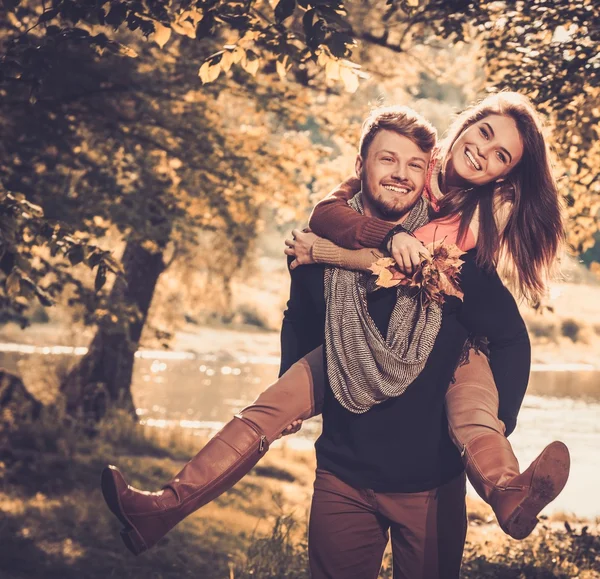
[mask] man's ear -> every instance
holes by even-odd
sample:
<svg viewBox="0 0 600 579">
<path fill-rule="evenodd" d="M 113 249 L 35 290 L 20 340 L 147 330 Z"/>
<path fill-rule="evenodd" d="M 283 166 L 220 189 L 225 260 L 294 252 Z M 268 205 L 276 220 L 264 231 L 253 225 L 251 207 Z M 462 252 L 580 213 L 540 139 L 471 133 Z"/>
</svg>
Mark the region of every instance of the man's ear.
<svg viewBox="0 0 600 579">
<path fill-rule="evenodd" d="M 356 158 L 355 166 L 355 170 L 357 178 L 362 180 L 363 160 L 361 155 L 359 153 Z"/>
</svg>

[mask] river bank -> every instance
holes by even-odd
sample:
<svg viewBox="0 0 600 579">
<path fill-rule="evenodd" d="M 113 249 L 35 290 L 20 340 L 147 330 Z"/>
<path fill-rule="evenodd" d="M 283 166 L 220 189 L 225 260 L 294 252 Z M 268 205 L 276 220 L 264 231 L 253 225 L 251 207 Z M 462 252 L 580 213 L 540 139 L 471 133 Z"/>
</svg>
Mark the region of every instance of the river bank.
<svg viewBox="0 0 600 579">
<path fill-rule="evenodd" d="M 11 449 L 3 453 L 0 494 L 0 540 L 2 547 L 0 574 L 4 579 L 56 578 L 67 579 L 142 578 L 159 579 L 190 577 L 209 579 L 275 578 L 306 578 L 306 526 L 314 469 L 314 453 L 291 450 L 282 439 L 238 486 L 182 523 L 156 547 L 138 558 L 131 556 L 118 538 L 119 524 L 104 506 L 98 484 L 101 467 L 113 461 L 126 473 L 133 485 L 157 490 L 202 443 L 196 438 L 180 430 L 162 432 L 142 428 L 121 417 L 108 419 L 93 440 L 48 418 L 40 423 L 24 425 L 11 437 Z M 598 521 L 567 519 L 559 514 L 543 521 L 531 537 L 521 543 L 508 538 L 499 530 L 488 507 L 479 501 L 469 499 L 469 530 L 462 579 L 489 578 L 600 578 L 600 543 Z M 390 560 L 387 556 L 380 578 L 390 577 Z"/>
<path fill-rule="evenodd" d="M 175 332 L 169 343 L 169 351 L 186 351 L 202 356 L 210 355 L 225 359 L 233 355 L 245 357 L 269 359 L 273 364 L 277 363 L 280 355 L 279 332 L 248 325 L 200 325 L 187 324 L 181 329 Z M 560 323 L 541 316 L 525 317 L 529 327 L 532 346 L 532 363 L 542 365 L 573 364 L 590 365 L 600 369 L 600 336 L 590 326 L 572 319 Z M 66 345 L 76 347 L 86 347 L 93 336 L 93 330 L 89 328 L 72 328 L 50 323 L 48 324 L 35 324 L 24 330 L 14 324 L 6 324 L 0 330 L 0 342 L 42 346 Z M 142 347 L 153 349 L 165 349 L 151 340 L 143 340 Z M 580 332 L 579 340 L 574 340 L 560 332 L 564 332 L 576 338 Z M 600 321 L 597 326 L 600 332 Z"/>
</svg>

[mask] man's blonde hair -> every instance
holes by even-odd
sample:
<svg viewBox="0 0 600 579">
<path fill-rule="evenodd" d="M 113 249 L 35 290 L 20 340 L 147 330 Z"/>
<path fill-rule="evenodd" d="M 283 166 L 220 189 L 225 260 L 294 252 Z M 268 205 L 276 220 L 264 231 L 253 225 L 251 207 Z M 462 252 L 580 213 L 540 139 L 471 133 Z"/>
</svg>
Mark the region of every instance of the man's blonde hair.
<svg viewBox="0 0 600 579">
<path fill-rule="evenodd" d="M 427 120 L 411 108 L 404 106 L 386 106 L 374 109 L 363 123 L 359 146 L 359 154 L 365 160 L 370 145 L 378 132 L 382 130 L 393 131 L 408 138 L 416 144 L 422 151 L 427 153 L 431 151 L 437 142 L 437 131 Z"/>
</svg>

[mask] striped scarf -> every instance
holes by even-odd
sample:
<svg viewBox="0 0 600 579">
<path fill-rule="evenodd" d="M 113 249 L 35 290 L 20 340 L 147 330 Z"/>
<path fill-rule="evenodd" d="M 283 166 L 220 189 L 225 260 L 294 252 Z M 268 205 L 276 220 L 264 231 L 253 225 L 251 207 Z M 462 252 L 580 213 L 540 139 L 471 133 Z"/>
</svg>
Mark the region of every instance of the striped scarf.
<svg viewBox="0 0 600 579">
<path fill-rule="evenodd" d="M 424 308 L 414 296 L 414 289 L 398 286 L 396 303 L 390 318 L 387 334 L 384 338 L 369 314 L 367 306 L 367 293 L 375 289 L 368 274 L 329 267 L 324 271 L 326 308 L 325 345 L 328 377 L 333 393 L 340 404 L 349 411 L 360 414 L 386 399 L 402 395 L 423 369 L 432 349 L 441 325 L 441 307 L 435 302 Z M 428 222 L 428 203 L 422 196 L 402 224 L 407 230 L 412 231 Z M 363 213 L 362 197 L 360 192 L 348 203 L 359 213 Z"/>
</svg>

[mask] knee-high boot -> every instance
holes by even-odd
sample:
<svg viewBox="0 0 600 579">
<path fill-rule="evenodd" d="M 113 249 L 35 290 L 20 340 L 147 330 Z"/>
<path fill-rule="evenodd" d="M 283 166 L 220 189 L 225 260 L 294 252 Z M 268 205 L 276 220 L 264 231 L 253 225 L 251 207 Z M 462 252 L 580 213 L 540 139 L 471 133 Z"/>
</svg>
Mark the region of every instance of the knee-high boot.
<svg viewBox="0 0 600 579">
<path fill-rule="evenodd" d="M 544 507 L 558 496 L 566 484 L 569 475 L 570 461 L 568 449 L 562 442 L 555 441 L 546 447 L 522 474 L 510 443 L 504 435 L 504 425 L 498 417 L 499 399 L 487 358 L 471 350 L 469 357 L 469 362 L 456 370 L 454 383 L 450 385 L 446 398 L 446 404 L 450 433 L 454 442 L 461 451 L 469 480 L 481 498 L 491 506 L 502 529 L 513 538 L 523 539 L 532 532 L 538 521 L 537 516 Z"/>
<path fill-rule="evenodd" d="M 181 471 L 158 492 L 141 491 L 128 485 L 123 476 L 115 466 L 108 466 L 102 471 L 101 485 L 104 498 L 109 508 L 124 526 L 121 533 L 124 542 L 131 552 L 137 555 L 152 547 L 179 522 L 229 489 L 251 470 L 267 451 L 271 442 L 277 438 L 287 426 L 297 419 L 303 420 L 320 413 L 324 385 L 322 348 L 318 348 L 293 366 L 276 382 L 258 397 L 256 401 L 223 427 Z"/>
<path fill-rule="evenodd" d="M 539 512 L 559 495 L 566 484 L 569 472 L 569 453 L 567 447 L 561 442 L 555 441 L 548 445 L 524 472 L 520 473 L 518 463 L 509 442 L 504 435 L 498 433 L 480 434 L 464 446 L 464 456 L 466 471 L 470 481 L 477 492 L 492 508 L 502 529 L 513 538 L 522 539 L 528 536 L 537 525 Z"/>
</svg>

